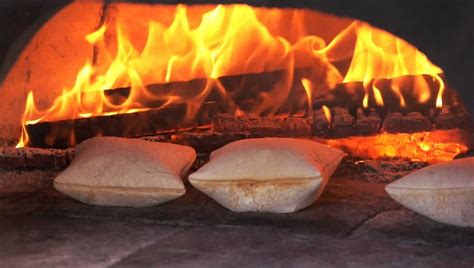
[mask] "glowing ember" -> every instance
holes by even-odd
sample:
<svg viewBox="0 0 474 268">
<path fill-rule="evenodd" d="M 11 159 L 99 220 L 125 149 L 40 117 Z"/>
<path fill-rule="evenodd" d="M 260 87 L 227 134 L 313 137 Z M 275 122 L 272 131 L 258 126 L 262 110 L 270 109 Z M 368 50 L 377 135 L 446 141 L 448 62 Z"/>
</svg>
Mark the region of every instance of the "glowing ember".
<svg viewBox="0 0 474 268">
<path fill-rule="evenodd" d="M 166 12 L 143 13 L 119 12 L 115 20 L 108 21 L 96 31 L 84 37 L 100 54 L 100 64 L 94 61 L 92 56 L 84 61 L 84 65 L 78 72 L 75 83 L 65 88 L 48 109 L 38 110 L 31 91 L 28 97 L 22 122 L 23 131 L 18 148 L 29 144 L 25 125 L 46 121 L 52 121 L 128 113 L 150 109 L 145 103 L 149 100 L 162 103 L 158 109 L 177 104 L 184 104 L 188 107 L 186 120 L 192 120 L 212 89 L 217 87 L 222 99 L 231 100 L 235 93 L 227 92 L 224 86 L 216 82 L 216 78 L 228 75 L 265 72 L 276 70 L 289 70 L 284 78 L 272 88 L 262 91 L 252 107 L 243 108 L 233 105 L 233 114 L 275 114 L 287 102 L 293 80 L 293 69 L 303 67 L 318 71 L 317 77 L 305 77 L 302 81 L 308 99 L 297 103 L 305 103 L 311 109 L 313 95 L 319 90 L 333 88 L 336 84 L 346 82 L 363 82 L 366 93 L 361 107 L 370 107 L 369 96 L 373 96 L 377 107 L 384 106 L 383 94 L 376 85 L 380 79 L 392 79 L 392 90 L 398 93 L 402 108 L 406 105 L 401 88 L 404 80 L 401 76 L 411 75 L 432 77 L 439 87 L 436 102 L 437 107 L 441 107 L 444 83 L 440 76 L 442 70 L 429 61 L 425 55 L 406 42 L 388 33 L 361 22 L 342 23 L 337 35 L 325 34 L 325 38 L 308 29 L 312 26 L 318 25 L 318 21 L 306 21 L 317 13 L 308 10 L 255 8 L 247 5 L 188 6 L 162 7 Z M 188 89 L 194 94 L 170 93 L 166 95 L 157 95 L 147 89 L 146 85 L 176 81 L 187 81 L 196 78 L 205 78 L 208 82 L 201 88 Z M 418 82 L 411 88 L 419 103 L 428 102 L 432 93 L 425 82 Z M 131 92 L 118 104 L 107 98 L 106 90 L 129 87 Z M 349 70 L 337 69 L 337 63 L 350 61 Z M 327 118 L 331 121 L 330 112 L 322 106 Z"/>
<path fill-rule="evenodd" d="M 340 139 L 333 139 L 324 141 L 329 145 L 338 148 L 350 153 L 354 156 L 362 158 L 374 159 L 385 158 L 405 158 L 414 161 L 419 161 L 433 163 L 452 160 L 458 154 L 467 151 L 468 148 L 464 145 L 465 139 L 462 132 L 455 130 L 441 130 L 437 131 L 408 134 L 401 133 L 397 134 L 391 134 L 385 133 L 374 136 L 366 137 L 352 137 Z"/>
</svg>

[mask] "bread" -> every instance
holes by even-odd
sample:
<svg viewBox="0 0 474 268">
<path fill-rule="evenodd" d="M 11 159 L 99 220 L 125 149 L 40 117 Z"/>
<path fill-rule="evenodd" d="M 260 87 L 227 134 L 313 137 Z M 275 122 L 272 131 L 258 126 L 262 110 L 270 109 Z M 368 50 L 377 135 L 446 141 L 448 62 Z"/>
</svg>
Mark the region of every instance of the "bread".
<svg viewBox="0 0 474 268">
<path fill-rule="evenodd" d="M 157 205 L 182 196 L 185 192 L 185 187 L 180 177 L 188 171 L 195 159 L 196 155 L 195 151 L 190 147 L 172 144 L 152 142 L 142 140 L 110 137 L 95 137 L 81 143 L 76 149 L 76 155 L 70 166 L 55 178 L 54 185 L 56 189 L 75 199 L 88 204 L 107 206 L 122 206 L 141 207 Z"/>
<path fill-rule="evenodd" d="M 395 200 L 404 206 L 435 221 L 458 226 L 467 226 L 474 227 L 474 158 L 471 157 L 432 165 L 414 172 L 386 186 L 387 193 Z"/>
<path fill-rule="evenodd" d="M 212 198 L 224 207 L 237 212 L 252 211 L 282 213 L 287 213 L 297 211 L 306 207 L 313 203 L 319 196 L 344 155 L 341 151 L 309 140 L 286 138 L 261 138 L 237 141 L 229 144 L 213 152 L 208 163 L 196 172 L 190 175 L 189 179 L 192 185 Z"/>
</svg>

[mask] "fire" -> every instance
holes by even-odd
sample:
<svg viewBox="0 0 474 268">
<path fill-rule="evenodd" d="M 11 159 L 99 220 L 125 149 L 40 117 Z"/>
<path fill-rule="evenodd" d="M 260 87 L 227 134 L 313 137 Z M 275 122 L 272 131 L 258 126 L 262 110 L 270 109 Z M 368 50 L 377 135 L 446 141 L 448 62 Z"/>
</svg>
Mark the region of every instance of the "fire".
<svg viewBox="0 0 474 268">
<path fill-rule="evenodd" d="M 327 106 L 323 105 L 322 108 L 322 110 L 329 125 L 333 124 L 332 123 L 332 117 L 331 112 L 329 108 Z"/>
<path fill-rule="evenodd" d="M 259 95 L 255 105 L 245 109 L 229 102 L 233 114 L 248 114 L 277 113 L 287 100 L 290 94 L 295 68 L 310 68 L 318 71 L 318 76 L 304 77 L 301 82 L 306 92 L 305 106 L 311 114 L 313 97 L 318 90 L 332 88 L 338 83 L 363 82 L 366 93 L 361 106 L 369 108 L 371 95 L 377 107 L 384 107 L 383 92 L 376 86 L 379 79 L 392 79 L 392 89 L 399 96 L 401 108 L 407 106 L 402 91 L 405 75 L 431 76 L 439 85 L 436 102 L 437 107 L 441 106 L 445 84 L 440 76 L 442 70 L 429 61 L 425 55 L 406 42 L 386 32 L 359 21 L 348 23 L 335 35 L 317 36 L 310 28 L 311 24 L 319 24 L 316 20 L 308 24 L 305 19 L 313 13 L 307 10 L 258 8 L 239 4 L 234 5 L 196 6 L 177 5 L 171 18 L 166 13 L 143 16 L 118 16 L 115 20 L 107 21 L 94 32 L 84 37 L 100 53 L 84 60 L 84 65 L 78 72 L 74 84 L 65 87 L 48 109 L 39 110 L 30 91 L 22 121 L 23 131 L 18 147 L 28 145 L 28 137 L 25 126 L 45 121 L 54 121 L 137 112 L 152 109 L 162 109 L 171 105 L 184 104 L 188 107 L 186 120 L 192 120 L 213 87 L 223 99 L 230 102 L 235 94 L 227 91 L 217 78 L 230 75 L 265 72 L 277 70 L 289 70 L 281 82 Z M 171 91 L 164 94 L 150 91 L 147 85 L 191 80 L 197 78 L 206 79 L 201 88 L 190 88 L 186 93 Z M 413 91 L 421 104 L 427 102 L 431 96 L 431 90 L 424 82 L 415 83 Z M 118 88 L 130 88 L 129 93 L 118 102 L 110 98 L 107 93 Z M 336 64 L 350 60 L 350 68 L 345 72 Z M 331 114 L 327 107 L 322 106 L 327 118 L 331 122 Z M 147 106 L 150 102 L 161 104 L 153 107 Z"/>
<path fill-rule="evenodd" d="M 308 106 L 309 116 L 312 116 L 313 108 L 312 110 L 313 98 L 313 92 L 312 94 L 313 87 L 312 83 L 309 79 L 303 78 L 301 81 L 302 84 L 306 93 L 308 102 Z"/>
<path fill-rule="evenodd" d="M 454 130 L 438 130 L 438 131 L 407 134 L 402 133 L 394 134 L 383 133 L 375 136 L 367 137 L 352 137 L 340 139 L 335 139 L 324 141 L 329 145 L 351 153 L 356 157 L 373 159 L 388 158 L 405 158 L 414 161 L 420 161 L 430 163 L 434 163 L 452 160 L 457 155 L 468 150 L 465 144 L 465 138 L 461 132 Z"/>
<path fill-rule="evenodd" d="M 88 42 L 91 43 L 96 43 L 100 40 L 98 39 L 102 39 L 106 31 L 106 25 L 102 25 L 98 30 L 94 32 L 89 34 L 85 37 Z"/>
<path fill-rule="evenodd" d="M 363 105 L 366 109 L 368 106 L 369 90 L 373 90 L 374 95 L 377 105 L 383 106 L 383 99 L 379 89 L 375 86 L 380 79 L 389 79 L 409 75 L 428 75 L 437 81 L 439 85 L 436 106 L 441 108 L 442 104 L 442 97 L 445 85 L 440 76 L 442 70 L 430 62 L 426 56 L 414 47 L 403 40 L 395 36 L 381 30 L 374 28 L 367 24 L 355 22 L 353 25 L 357 36 L 354 52 L 349 70 L 344 78 L 345 83 L 362 81 L 366 90 Z M 430 91 L 426 84 L 416 83 L 413 87 L 413 91 L 417 93 L 419 102 L 422 103 L 428 100 L 430 96 Z M 405 101 L 400 93 L 399 89 L 404 81 L 401 79 L 393 79 L 392 84 L 393 89 L 400 97 L 400 103 L 403 107 Z"/>
</svg>

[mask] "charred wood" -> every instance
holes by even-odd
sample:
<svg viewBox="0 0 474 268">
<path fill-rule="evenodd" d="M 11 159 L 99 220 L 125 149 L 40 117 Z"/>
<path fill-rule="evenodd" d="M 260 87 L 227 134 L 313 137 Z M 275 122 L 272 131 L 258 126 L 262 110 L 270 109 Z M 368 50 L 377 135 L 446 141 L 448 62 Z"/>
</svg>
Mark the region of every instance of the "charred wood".
<svg viewBox="0 0 474 268">
<path fill-rule="evenodd" d="M 195 120 L 191 121 L 187 121 L 187 108 L 185 104 L 169 106 L 162 109 L 142 111 L 141 112 L 84 118 L 51 122 L 42 122 L 25 126 L 30 138 L 30 146 L 37 147 L 67 148 L 79 143 L 84 140 L 96 136 L 140 137 L 165 132 L 176 132 L 178 129 L 189 128 L 210 123 L 210 118 L 214 112 L 213 107 L 214 103 L 206 103 L 197 114 Z"/>
<path fill-rule="evenodd" d="M 428 114 L 431 108 L 436 107 L 436 95 L 438 91 L 438 84 L 428 75 L 415 76 L 411 75 L 397 77 L 390 79 L 379 79 L 370 81 L 365 87 L 363 82 L 352 82 L 337 84 L 334 88 L 321 90 L 314 95 L 313 102 L 313 107 L 320 107 L 323 105 L 330 107 L 345 107 L 354 112 L 362 106 L 365 95 L 368 94 L 368 107 L 379 107 L 379 110 L 408 113 L 411 112 L 419 112 L 423 114 Z M 413 93 L 416 86 L 416 81 L 420 81 L 421 78 L 426 84 L 426 88 L 432 97 L 428 100 L 421 103 L 418 97 Z M 456 102 L 455 91 L 447 86 L 444 93 L 443 99 L 445 104 L 451 104 Z M 375 85 L 379 89 L 384 103 L 382 108 L 377 102 L 371 87 Z M 405 87 L 400 88 L 400 92 L 395 91 L 392 86 L 393 80 L 404 80 Z M 403 106 L 400 97 L 400 93 L 404 96 L 404 104 Z M 384 117 L 383 113 L 378 116 Z"/>
<path fill-rule="evenodd" d="M 341 107 L 331 107 L 331 123 L 326 117 L 322 109 L 313 110 L 313 117 L 283 116 L 265 116 L 261 117 L 235 116 L 223 113 L 213 107 L 215 103 L 209 102 L 204 105 L 192 122 L 186 121 L 187 105 L 177 105 L 158 110 L 151 110 L 128 114 L 120 114 L 112 116 L 104 116 L 52 122 L 44 122 L 26 126 L 30 139 L 30 146 L 39 147 L 67 148 L 95 136 L 109 136 L 132 137 L 155 136 L 161 133 L 174 133 L 204 125 L 210 125 L 213 133 L 245 134 L 249 137 L 308 137 L 312 135 L 327 138 L 339 138 L 357 135 L 360 136 L 373 135 L 383 131 L 391 133 L 411 133 L 436 129 L 448 129 L 459 128 L 464 129 L 471 124 L 471 117 L 462 109 L 445 107 L 436 115 L 430 117 L 433 122 L 427 117 L 417 112 L 412 112 L 407 114 L 397 113 L 388 113 L 382 121 L 381 112 L 374 109 L 368 110 L 358 109 L 354 111 Z M 209 134 L 190 135 L 188 139 L 204 140 Z M 223 136 L 215 136 L 216 140 Z"/>
<path fill-rule="evenodd" d="M 389 133 L 400 133 L 398 132 L 407 133 L 413 133 L 418 132 L 429 131 L 433 130 L 433 126 L 431 122 L 428 118 L 417 112 L 412 112 L 405 115 L 400 114 L 402 113 L 389 113 L 386 117 L 383 123 L 383 130 Z"/>
<path fill-rule="evenodd" d="M 30 137 L 30 146 L 39 147 L 66 148 L 74 145 L 88 138 L 95 136 L 106 136 L 139 137 L 164 132 L 172 132 L 178 129 L 189 128 L 210 124 L 211 119 L 216 113 L 234 112 L 236 105 L 244 110 L 257 107 L 262 100 L 260 94 L 272 91 L 276 85 L 285 84 L 286 80 L 293 78 L 288 89 L 294 91 L 288 99 L 294 98 L 298 95 L 305 94 L 300 81 L 304 77 L 311 77 L 315 75 L 312 69 L 306 68 L 296 68 L 291 72 L 287 70 L 280 70 L 268 72 L 227 76 L 213 80 L 205 78 L 181 82 L 174 82 L 162 84 L 155 84 L 147 86 L 147 92 L 154 96 L 143 101 L 142 106 L 150 110 L 133 113 L 91 117 L 50 122 L 40 122 L 36 124 L 27 125 L 26 130 Z M 174 104 L 163 108 L 170 95 L 179 96 L 184 100 L 193 101 L 199 95 L 206 92 L 203 102 L 194 118 L 188 118 L 188 103 L 184 101 L 180 104 Z M 129 97 L 132 88 L 118 88 L 104 91 L 100 93 L 91 92 L 83 93 L 88 95 L 95 94 L 105 94 L 111 103 L 120 104 Z M 279 111 L 288 112 L 293 110 L 292 104 L 289 99 L 287 103 L 283 104 Z M 220 94 L 225 87 L 225 95 Z M 257 129 L 254 135 L 259 135 Z M 287 120 L 290 124 L 294 120 Z"/>
<path fill-rule="evenodd" d="M 369 115 L 366 116 L 363 110 L 359 108 L 357 111 L 357 117 L 356 121 L 354 125 L 355 134 L 358 135 L 373 135 L 378 133 L 380 129 L 381 125 L 381 121 L 380 117 L 374 109 L 371 109 Z"/>
<path fill-rule="evenodd" d="M 333 110 L 333 121 L 331 135 L 332 136 L 336 138 L 340 137 L 344 137 L 351 136 L 355 134 L 354 124 L 354 117 L 350 114 L 348 109 L 347 108 L 335 107 Z"/>
<path fill-rule="evenodd" d="M 313 135 L 325 137 L 345 137 L 353 135 L 371 135 L 377 133 L 382 125 L 384 130 L 390 133 L 427 131 L 433 129 L 432 124 L 436 124 L 440 129 L 463 128 L 471 124 L 471 118 L 465 110 L 457 106 L 450 109 L 449 113 L 442 110 L 439 114 L 434 108 L 434 99 L 422 104 L 417 103 L 414 98 L 406 98 L 406 107 L 401 107 L 399 94 L 395 94 L 391 86 L 391 80 L 385 79 L 377 80 L 377 86 L 381 91 L 386 105 L 370 111 L 360 109 L 364 96 L 367 92 L 362 83 L 354 82 L 336 85 L 333 89 L 318 88 L 313 99 L 313 107 L 320 107 L 324 105 L 331 107 L 333 118 L 329 123 L 321 110 L 314 109 L 312 119 L 291 116 L 284 119 L 277 117 L 264 116 L 260 118 L 221 116 L 211 119 L 217 114 L 234 114 L 237 106 L 241 111 L 248 112 L 260 105 L 272 92 L 276 85 L 285 84 L 291 92 L 287 97 L 287 101 L 276 111 L 259 111 L 259 114 L 296 114 L 306 102 L 306 94 L 300 79 L 318 77 L 317 71 L 309 68 L 297 68 L 291 71 L 283 70 L 227 76 L 216 79 L 195 79 L 188 81 L 148 85 L 146 90 L 155 97 L 143 100 L 142 106 L 151 109 L 134 113 L 92 117 L 51 122 L 42 122 L 25 126 L 30 138 L 30 146 L 39 147 L 66 148 L 74 145 L 90 137 L 99 136 L 141 137 L 166 132 L 170 133 L 199 126 L 212 124 L 213 131 L 235 133 L 248 132 L 251 137 L 276 136 L 300 137 Z M 117 88 L 101 92 L 114 104 L 120 104 L 131 94 L 131 88 Z M 190 104 L 185 100 L 192 100 L 199 95 L 203 103 L 193 118 L 189 118 Z M 183 98 L 183 103 L 163 107 L 171 94 Z M 373 96 L 369 96 L 369 107 L 376 107 Z M 436 84 L 426 77 L 429 88 L 436 88 Z M 406 80 L 415 80 L 416 76 L 405 76 Z M 451 95 L 447 94 L 447 99 L 454 99 Z M 432 112 L 429 118 L 423 115 Z M 98 94 L 92 92 L 82 94 Z M 201 95 L 205 89 L 206 94 Z M 389 113 L 395 111 L 401 113 Z"/>
<path fill-rule="evenodd" d="M 186 81 L 175 81 L 167 83 L 152 84 L 146 86 L 146 92 L 154 97 L 140 100 L 142 107 L 155 108 L 160 107 L 167 102 L 169 96 L 180 96 L 181 99 L 192 101 L 198 96 L 205 92 L 207 93 L 206 101 L 223 101 L 228 106 L 235 104 L 245 110 L 257 105 L 259 95 L 263 93 L 272 91 L 277 85 L 288 84 L 286 81 L 292 78 L 292 82 L 289 83 L 289 90 L 296 91 L 305 94 L 300 82 L 303 77 L 311 77 L 315 75 L 311 68 L 296 68 L 293 70 L 281 70 L 223 76 L 216 79 L 204 78 L 199 78 Z M 123 103 L 130 95 L 132 90 L 129 86 L 122 88 L 111 89 L 98 93 L 92 92 L 82 93 L 87 95 L 98 94 L 104 94 L 112 103 L 117 104 Z M 225 96 L 222 95 L 222 89 L 225 89 Z M 232 100 L 227 97 L 232 95 Z"/>
<path fill-rule="evenodd" d="M 318 109 L 313 111 L 313 124 L 312 131 L 313 135 L 322 137 L 323 136 L 327 136 L 330 130 L 330 123 L 327 118 L 323 110 L 322 109 Z"/>
</svg>

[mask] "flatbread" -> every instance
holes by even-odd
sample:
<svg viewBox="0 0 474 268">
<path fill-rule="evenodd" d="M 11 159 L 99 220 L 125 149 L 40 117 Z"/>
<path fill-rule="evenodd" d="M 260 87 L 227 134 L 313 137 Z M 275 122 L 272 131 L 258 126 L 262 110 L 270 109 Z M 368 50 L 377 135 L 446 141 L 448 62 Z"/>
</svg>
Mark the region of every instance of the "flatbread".
<svg viewBox="0 0 474 268">
<path fill-rule="evenodd" d="M 96 137 L 85 141 L 76 147 L 76 157 L 69 166 L 55 178 L 54 185 L 56 189 L 75 199 L 88 204 L 107 206 L 123 206 L 140 207 L 157 205 L 182 196 L 186 191 L 181 178 L 188 171 L 195 159 L 196 154 L 193 148 L 174 144 L 151 142 L 142 140 L 111 137 Z"/>
<path fill-rule="evenodd" d="M 213 152 L 208 163 L 196 172 L 190 175 L 189 179 L 192 185 L 212 198 L 224 207 L 237 212 L 252 211 L 282 213 L 287 213 L 297 211 L 310 205 L 320 196 L 330 177 L 337 167 L 344 155 L 342 151 L 309 140 L 286 138 L 261 138 L 257 139 L 250 139 L 233 142 Z"/>
<path fill-rule="evenodd" d="M 458 226 L 467 226 L 474 227 L 474 158 L 471 157 L 432 165 L 414 172 L 386 186 L 387 193 L 395 200 L 404 206 L 435 221 Z"/>
</svg>

